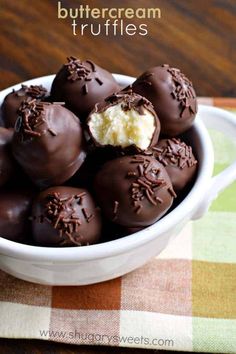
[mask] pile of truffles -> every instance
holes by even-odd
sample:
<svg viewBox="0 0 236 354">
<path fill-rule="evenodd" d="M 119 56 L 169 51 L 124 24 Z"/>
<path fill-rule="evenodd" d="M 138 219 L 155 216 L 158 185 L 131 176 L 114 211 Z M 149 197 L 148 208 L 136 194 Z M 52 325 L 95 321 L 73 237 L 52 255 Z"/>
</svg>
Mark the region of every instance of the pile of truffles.
<svg viewBox="0 0 236 354">
<path fill-rule="evenodd" d="M 153 224 L 181 201 L 193 183 L 197 169 L 197 161 L 190 146 L 184 140 L 183 135 L 192 125 L 197 112 L 197 99 L 191 81 L 178 69 L 165 65 L 155 67 L 148 70 L 137 78 L 133 84 L 125 88 L 121 88 L 110 73 L 89 60 L 83 61 L 75 57 L 69 57 L 55 77 L 50 92 L 41 85 L 22 86 L 19 90 L 14 90 L 6 96 L 1 107 L 0 150 L 0 235 L 9 240 L 33 245 L 53 247 L 83 246 L 103 242 L 128 235 Z"/>
</svg>

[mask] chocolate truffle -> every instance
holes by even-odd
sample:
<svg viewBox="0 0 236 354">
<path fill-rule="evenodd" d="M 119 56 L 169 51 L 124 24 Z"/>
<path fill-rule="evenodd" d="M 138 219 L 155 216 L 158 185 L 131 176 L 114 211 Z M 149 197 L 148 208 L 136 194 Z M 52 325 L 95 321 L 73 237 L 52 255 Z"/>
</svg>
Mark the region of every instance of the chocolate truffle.
<svg viewBox="0 0 236 354">
<path fill-rule="evenodd" d="M 33 237 L 36 243 L 43 246 L 80 246 L 93 244 L 98 242 L 100 238 L 102 225 L 100 211 L 96 206 L 92 197 L 86 189 L 61 186 L 62 187 L 52 187 L 40 193 L 38 197 L 35 201 L 32 210 L 32 217 Z"/>
<path fill-rule="evenodd" d="M 9 240 L 22 243 L 28 243 L 29 239 L 30 229 L 30 224 L 29 219 L 31 206 L 32 194 L 30 191 L 8 190 L 0 190 L 0 236 Z"/>
<path fill-rule="evenodd" d="M 101 169 L 95 177 L 94 187 L 98 202 L 105 216 L 109 220 L 115 223 L 132 228 L 136 228 L 151 225 L 163 216 L 171 206 L 175 196 L 170 179 L 162 164 L 152 157 L 140 155 L 134 155 L 132 156 L 126 156 L 112 160 L 103 165 Z"/>
<path fill-rule="evenodd" d="M 10 128 L 14 128 L 16 120 L 17 120 L 18 116 L 18 110 L 21 104 L 25 99 L 30 98 L 34 98 L 38 100 L 41 100 L 45 98 L 48 94 L 47 90 L 41 85 L 39 86 L 35 85 L 25 86 L 27 85 L 22 85 L 20 89 L 15 91 L 16 90 L 14 90 L 6 96 L 4 100 L 1 108 L 2 110 L 2 119 L 5 127 Z"/>
<path fill-rule="evenodd" d="M 14 175 L 15 167 L 16 167 L 11 152 L 10 144 L 13 136 L 13 130 L 8 129 L 1 127 L 0 128 L 0 186 L 2 186 L 7 182 L 11 179 L 10 178 Z"/>
<path fill-rule="evenodd" d="M 156 159 L 164 166 L 171 180 L 174 189 L 177 194 L 180 192 L 192 181 L 197 169 L 197 161 L 193 154 L 191 146 L 185 145 L 187 144 L 179 139 L 173 138 L 171 139 L 164 139 L 160 140 L 156 146 L 152 148 L 153 154 Z"/>
<path fill-rule="evenodd" d="M 151 101 L 160 120 L 161 124 L 161 134 L 170 137 L 175 137 L 190 128 L 197 112 L 197 100 L 195 91 L 191 82 L 179 69 L 172 68 L 168 65 L 162 65 L 149 69 L 138 78 L 132 85 L 133 90 L 137 93 L 145 97 L 150 101 Z"/>
<path fill-rule="evenodd" d="M 89 135 L 96 146 L 103 147 L 108 146 L 126 148 L 133 146 L 140 150 L 144 150 L 157 143 L 160 131 L 160 123 L 152 105 L 147 99 L 130 90 L 128 91 L 114 94 L 105 99 L 105 101 L 96 105 L 94 110 L 90 114 L 87 121 Z"/>
<path fill-rule="evenodd" d="M 57 74 L 52 84 L 51 92 L 51 96 L 54 101 L 62 101 L 66 103 L 66 107 L 76 114 L 81 120 L 83 122 L 94 107 L 96 103 L 101 101 L 114 92 L 119 90 L 119 87 L 111 73 L 108 72 L 89 60 L 83 61 L 74 57 L 69 57 L 67 65 L 66 63 Z"/>
<path fill-rule="evenodd" d="M 45 188 L 54 185 L 60 185 L 70 178 L 79 168 L 85 159 L 85 153 L 83 147 L 83 136 L 80 122 L 74 114 L 65 108 L 58 104 L 52 104 L 44 102 L 38 102 L 35 100 L 27 100 L 23 102 L 19 110 L 19 117 L 17 121 L 12 144 L 13 153 L 15 158 L 34 183 L 41 188 Z"/>
</svg>

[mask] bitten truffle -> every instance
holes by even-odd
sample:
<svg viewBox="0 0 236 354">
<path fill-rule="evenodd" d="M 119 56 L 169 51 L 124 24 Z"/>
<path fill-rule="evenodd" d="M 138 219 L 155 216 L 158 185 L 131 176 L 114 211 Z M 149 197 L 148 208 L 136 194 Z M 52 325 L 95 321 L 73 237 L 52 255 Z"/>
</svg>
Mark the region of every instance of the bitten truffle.
<svg viewBox="0 0 236 354">
<path fill-rule="evenodd" d="M 100 211 L 96 206 L 92 197 L 88 191 L 84 189 L 61 186 L 62 187 L 53 187 L 46 190 L 39 194 L 38 198 L 35 200 L 32 211 L 32 222 L 33 238 L 36 243 L 43 246 L 80 246 L 93 244 L 98 242 L 100 238 L 102 225 Z"/>
<path fill-rule="evenodd" d="M 152 105 L 147 99 L 130 91 L 116 93 L 106 98 L 104 102 L 97 104 L 89 116 L 87 121 L 88 131 L 91 138 L 95 146 L 102 147 L 108 146 L 126 148 L 132 146 L 132 145 L 138 149 L 144 150 L 157 143 L 160 131 L 160 123 Z"/>
<path fill-rule="evenodd" d="M 139 77 L 137 79 L 132 85 L 132 89 L 137 93 L 147 98 L 153 105 L 161 123 L 161 134 L 168 137 L 175 137 L 190 128 L 193 122 L 197 112 L 197 100 L 195 91 L 191 82 L 179 69 L 172 68 L 168 65 L 162 65 L 149 69 Z"/>
<path fill-rule="evenodd" d="M 116 159 L 110 161 L 105 164 L 98 173 L 95 178 L 95 191 L 99 205 L 107 219 L 123 226 L 134 228 L 151 225 L 163 216 L 171 206 L 175 196 L 169 176 L 162 165 L 152 157 L 140 155 L 126 156 Z"/>
<path fill-rule="evenodd" d="M 40 101 L 40 100 L 45 99 L 45 97 L 49 94 L 46 88 L 45 88 L 41 85 L 39 86 L 35 85 L 25 86 L 27 85 L 22 85 L 20 89 L 15 91 L 16 90 L 14 90 L 6 96 L 4 100 L 1 108 L 2 110 L 2 119 L 5 127 L 8 128 L 14 128 L 16 120 L 17 120 L 18 116 L 18 110 L 21 104 L 25 99 L 30 98 L 36 99 Z"/>
<path fill-rule="evenodd" d="M 193 179 L 197 169 L 197 161 L 193 153 L 191 146 L 189 146 L 184 142 L 179 139 L 174 138 L 170 139 L 164 139 L 160 140 L 156 146 L 152 148 L 153 154 L 156 159 L 164 166 L 171 180 L 174 189 L 177 194 L 183 190 Z"/>
<path fill-rule="evenodd" d="M 29 220 L 31 205 L 32 198 L 32 194 L 30 191 L 8 190 L 0 190 L 0 236 L 9 240 L 21 243 L 28 243 L 29 239 L 30 231 L 30 224 Z"/>
<path fill-rule="evenodd" d="M 14 170 L 15 172 L 16 165 L 13 159 L 11 152 L 10 144 L 12 140 L 13 134 L 13 130 L 7 129 L 0 127 L 0 186 L 2 186 L 9 181 L 12 176 L 14 175 Z"/>
<path fill-rule="evenodd" d="M 52 104 L 45 102 L 38 102 L 35 100 L 25 100 L 22 104 L 19 110 L 19 118 L 17 120 L 12 144 L 13 154 L 15 158 L 33 182 L 41 188 L 45 188 L 54 185 L 60 185 L 70 178 L 79 168 L 85 159 L 85 152 L 83 146 L 83 136 L 80 122 L 74 114 L 65 108 L 58 104 Z"/>
<path fill-rule="evenodd" d="M 76 114 L 80 118 L 82 122 L 86 119 L 91 110 L 94 108 L 95 104 L 101 101 L 114 92 L 118 91 L 120 89 L 111 73 L 108 72 L 89 60 L 83 61 L 75 57 L 68 57 L 68 63 L 63 65 L 61 69 L 57 74 L 52 84 L 51 95 L 52 100 L 57 101 L 62 101 L 66 103 L 66 107 Z"/>
</svg>

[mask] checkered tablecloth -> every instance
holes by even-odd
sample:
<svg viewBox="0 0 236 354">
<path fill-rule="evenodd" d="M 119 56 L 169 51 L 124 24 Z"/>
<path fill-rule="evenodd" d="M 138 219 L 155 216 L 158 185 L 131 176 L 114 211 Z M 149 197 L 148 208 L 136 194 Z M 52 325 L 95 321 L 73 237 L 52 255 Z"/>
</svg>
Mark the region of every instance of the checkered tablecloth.
<svg viewBox="0 0 236 354">
<path fill-rule="evenodd" d="M 212 205 L 209 212 L 200 220 L 188 223 L 176 239 L 157 257 L 141 268 L 121 278 L 99 284 L 79 287 L 55 287 L 32 284 L 15 278 L 0 271 L 0 336 L 8 338 L 34 338 L 69 343 L 119 346 L 158 349 L 228 353 L 236 353 L 236 181 L 222 193 Z M 215 148 L 215 174 L 225 168 L 236 156 L 236 145 L 223 137 L 220 133 L 211 133 Z M 236 99 L 214 99 L 204 98 L 201 102 L 226 108 L 236 112 Z"/>
</svg>

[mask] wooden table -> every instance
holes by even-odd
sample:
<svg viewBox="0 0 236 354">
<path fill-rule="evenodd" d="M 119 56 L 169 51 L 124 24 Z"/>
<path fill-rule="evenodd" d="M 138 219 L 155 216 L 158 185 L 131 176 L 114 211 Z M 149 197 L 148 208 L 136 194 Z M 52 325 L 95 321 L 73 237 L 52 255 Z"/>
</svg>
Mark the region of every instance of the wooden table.
<svg viewBox="0 0 236 354">
<path fill-rule="evenodd" d="M 146 20 L 149 30 L 148 36 L 122 37 L 89 36 L 83 37 L 72 35 L 70 20 L 57 20 L 57 0 L 49 0 L 34 1 L 26 0 L 1 0 L 0 16 L 1 22 L 0 42 L 1 64 L 1 72 L 0 89 L 20 81 L 56 72 L 65 61 L 65 57 L 69 55 L 76 55 L 82 58 L 90 58 L 100 65 L 111 71 L 136 76 L 149 67 L 164 63 L 169 63 L 182 69 L 184 73 L 191 78 L 199 96 L 236 96 L 236 72 L 235 68 L 236 58 L 236 5 L 235 0 L 155 0 L 125 0 L 121 1 L 109 0 L 110 7 L 120 6 L 135 7 L 149 7 L 158 6 L 162 11 L 162 17 L 158 20 Z M 96 0 L 91 3 L 98 7 L 107 7 L 108 0 Z M 72 0 L 61 0 L 64 6 L 72 7 L 76 2 Z M 86 4 L 86 1 L 80 1 L 76 3 Z M 135 23 L 139 21 L 127 20 Z"/>
<path fill-rule="evenodd" d="M 109 7 L 160 7 L 162 14 L 161 20 L 146 20 L 149 31 L 148 36 L 123 37 L 89 36 L 81 37 L 72 35 L 70 20 L 57 20 L 57 0 L 42 0 L 38 1 L 24 0 L 0 0 L 0 6 L 0 63 L 1 71 L 0 90 L 18 82 L 39 76 L 55 73 L 65 61 L 65 56 L 74 55 L 84 58 L 90 58 L 100 65 L 114 72 L 137 76 L 147 68 L 158 64 L 167 63 L 180 68 L 185 74 L 191 78 L 199 96 L 236 96 L 236 42 L 235 38 L 236 30 L 236 0 L 155 0 L 128 0 L 119 1 L 115 0 L 109 0 Z M 40 341 L 14 340 L 0 340 L 0 352 L 7 353 L 78 353 L 85 354 L 100 353 L 145 354 L 151 351 L 90 347 L 79 347 Z M 108 7 L 108 0 L 84 1 L 62 0 L 63 6 L 71 7 L 81 4 L 89 3 L 91 7 Z M 128 20 L 137 24 L 144 21 Z"/>
</svg>

